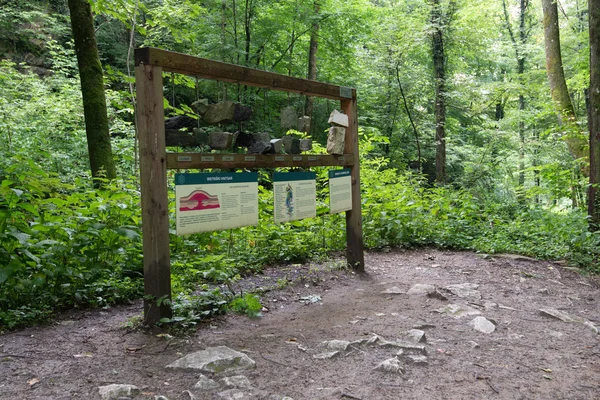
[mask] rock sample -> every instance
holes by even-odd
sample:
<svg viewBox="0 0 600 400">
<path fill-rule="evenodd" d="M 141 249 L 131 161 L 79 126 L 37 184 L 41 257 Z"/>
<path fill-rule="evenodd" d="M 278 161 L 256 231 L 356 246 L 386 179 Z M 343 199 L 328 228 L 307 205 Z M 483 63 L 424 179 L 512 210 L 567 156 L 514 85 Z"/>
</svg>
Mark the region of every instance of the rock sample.
<svg viewBox="0 0 600 400">
<path fill-rule="evenodd" d="M 188 370 L 215 373 L 219 373 L 227 370 L 245 368 L 254 368 L 256 363 L 245 354 L 234 350 L 225 346 L 209 347 L 204 350 L 189 354 L 168 365 L 167 368 L 176 368 Z"/>
<path fill-rule="evenodd" d="M 327 143 L 327 151 L 329 154 L 340 155 L 344 153 L 346 129 L 342 127 L 338 126 L 332 126 L 329 130 L 328 138 Z"/>
<path fill-rule="evenodd" d="M 252 133 L 252 144 L 248 148 L 248 154 L 262 154 L 273 153 L 272 148 L 270 141 L 270 135 L 264 131 L 259 133 Z"/>
<path fill-rule="evenodd" d="M 291 106 L 289 106 L 282 109 L 280 113 L 281 125 L 282 129 L 295 129 L 297 126 L 297 119 L 298 117 L 295 108 Z"/>
<path fill-rule="evenodd" d="M 300 152 L 300 139 L 290 135 L 286 135 L 282 138 L 283 144 L 283 148 L 286 154 L 299 154 Z"/>
<path fill-rule="evenodd" d="M 251 146 L 254 142 L 253 134 L 245 132 L 240 131 L 236 132 L 237 135 L 234 144 L 235 147 L 243 147 L 247 148 Z"/>
<path fill-rule="evenodd" d="M 312 139 L 300 139 L 299 145 L 300 149 L 301 152 L 308 151 L 312 150 Z"/>
<path fill-rule="evenodd" d="M 227 101 L 210 105 L 209 104 L 206 110 L 202 115 L 204 122 L 211 125 L 227 122 L 237 122 L 246 121 L 250 119 L 252 115 L 252 110 L 251 108 L 232 101 Z"/>
<path fill-rule="evenodd" d="M 347 115 L 336 110 L 333 110 L 333 111 L 330 115 L 328 122 L 329 123 L 335 126 L 338 126 L 347 128 L 349 125 L 348 115 Z"/>
<path fill-rule="evenodd" d="M 196 146 L 207 145 L 208 145 L 209 141 L 209 134 L 206 132 L 200 129 L 196 128 L 193 129 L 194 136 L 196 140 Z"/>
<path fill-rule="evenodd" d="M 212 149 L 221 150 L 225 150 L 231 147 L 234 141 L 234 134 L 227 132 L 209 132 L 209 145 Z"/>
<path fill-rule="evenodd" d="M 283 140 L 281 139 L 272 139 L 270 142 L 271 145 L 274 153 L 277 154 L 281 154 L 283 151 Z"/>
<path fill-rule="evenodd" d="M 197 114 L 201 116 L 205 114 L 208 109 L 209 103 L 208 99 L 200 99 L 192 103 L 192 108 Z"/>
<path fill-rule="evenodd" d="M 298 131 L 303 132 L 309 132 L 310 130 L 311 123 L 311 119 L 310 117 L 305 115 L 305 116 L 300 117 L 298 120 Z"/>
<path fill-rule="evenodd" d="M 197 120 L 191 117 L 184 115 L 178 115 L 178 116 L 167 118 L 165 121 L 165 130 L 174 130 L 186 128 L 192 128 L 197 125 Z"/>
<path fill-rule="evenodd" d="M 192 134 L 186 131 L 174 129 L 165 129 L 165 136 L 166 146 L 170 146 L 187 147 L 196 146 L 197 142 L 196 137 Z"/>
</svg>

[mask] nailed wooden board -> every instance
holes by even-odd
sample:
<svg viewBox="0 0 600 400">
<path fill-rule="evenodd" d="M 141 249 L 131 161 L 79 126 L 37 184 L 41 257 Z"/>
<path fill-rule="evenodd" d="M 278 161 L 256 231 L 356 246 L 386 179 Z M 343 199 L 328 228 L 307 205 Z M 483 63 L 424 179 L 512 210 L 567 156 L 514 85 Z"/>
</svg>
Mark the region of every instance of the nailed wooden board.
<svg viewBox="0 0 600 400">
<path fill-rule="evenodd" d="M 353 89 L 311 80 L 298 78 L 211 60 L 195 57 L 189 55 L 148 47 L 135 49 L 135 59 L 136 65 L 152 65 L 162 67 L 165 72 L 174 72 L 197 77 L 241 84 L 303 94 L 309 96 L 316 96 L 339 100 L 351 97 Z"/>
</svg>

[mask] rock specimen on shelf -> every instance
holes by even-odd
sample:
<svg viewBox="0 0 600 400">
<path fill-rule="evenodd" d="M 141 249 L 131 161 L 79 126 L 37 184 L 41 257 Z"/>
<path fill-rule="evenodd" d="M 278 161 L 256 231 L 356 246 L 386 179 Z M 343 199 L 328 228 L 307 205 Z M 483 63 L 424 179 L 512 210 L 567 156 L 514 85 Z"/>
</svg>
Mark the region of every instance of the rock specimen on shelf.
<svg viewBox="0 0 600 400">
<path fill-rule="evenodd" d="M 299 148 L 300 146 L 300 151 L 303 152 L 312 150 L 312 139 L 300 139 Z"/>
<path fill-rule="evenodd" d="M 310 130 L 311 123 L 311 119 L 310 117 L 305 115 L 305 116 L 300 117 L 298 120 L 298 131 L 303 132 L 309 132 Z"/>
<path fill-rule="evenodd" d="M 206 110 L 202 115 L 204 122 L 211 125 L 227 122 L 237 122 L 246 121 L 250 119 L 252 115 L 252 110 L 251 108 L 232 101 L 227 101 L 219 103 L 208 105 Z"/>
<path fill-rule="evenodd" d="M 342 127 L 338 126 L 332 126 L 329 130 L 328 138 L 327 143 L 327 151 L 329 154 L 340 155 L 344 153 L 345 141 L 345 137 L 346 129 Z"/>
<path fill-rule="evenodd" d="M 283 151 L 283 140 L 281 139 L 271 139 L 270 142 L 271 145 L 274 153 L 277 154 L 281 154 Z"/>
<path fill-rule="evenodd" d="M 298 117 L 295 108 L 291 106 L 289 106 L 282 109 L 280 113 L 281 125 L 282 129 L 297 129 L 297 119 Z"/>
<path fill-rule="evenodd" d="M 347 115 L 336 110 L 333 110 L 333 111 L 330 115 L 328 122 L 329 123 L 333 125 L 335 125 L 347 128 L 349 125 L 348 115 Z"/>
<path fill-rule="evenodd" d="M 191 117 L 184 115 L 178 115 L 178 116 L 167 118 L 165 121 L 165 129 L 172 130 L 177 130 L 187 128 L 189 129 L 197 126 L 197 120 Z"/>
<path fill-rule="evenodd" d="M 299 154 L 300 152 L 300 139 L 290 135 L 287 135 L 282 138 L 284 151 L 288 154 Z"/>
<path fill-rule="evenodd" d="M 209 132 L 209 146 L 213 149 L 220 150 L 224 150 L 229 149 L 232 145 L 234 141 L 234 134 L 229 132 Z"/>
</svg>

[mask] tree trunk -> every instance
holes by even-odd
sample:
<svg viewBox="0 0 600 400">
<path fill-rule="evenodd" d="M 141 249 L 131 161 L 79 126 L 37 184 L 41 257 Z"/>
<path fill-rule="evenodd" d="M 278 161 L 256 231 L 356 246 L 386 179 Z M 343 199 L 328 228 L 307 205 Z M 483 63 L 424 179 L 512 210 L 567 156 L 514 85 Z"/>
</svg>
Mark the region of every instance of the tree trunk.
<svg viewBox="0 0 600 400">
<path fill-rule="evenodd" d="M 519 11 L 518 38 L 514 33 L 511 22 L 506 1 L 507 0 L 503 0 L 502 3 L 503 8 L 505 25 L 510 37 L 515 53 L 517 64 L 517 73 L 521 92 L 518 99 L 519 121 L 518 125 L 519 139 L 519 186 L 522 187 L 525 185 L 525 151 L 526 145 L 525 124 L 523 118 L 523 112 L 526 106 L 526 100 L 523 94 L 523 76 L 525 69 L 525 45 L 529 36 L 526 25 L 526 14 L 529 3 L 529 0 L 519 0 Z"/>
<path fill-rule="evenodd" d="M 586 151 L 587 143 L 582 133 L 576 123 L 576 117 L 573 106 L 566 83 L 562 62 L 560 42 L 560 35 L 558 21 L 558 12 L 556 0 L 542 0 L 545 47 L 546 59 L 546 68 L 551 91 L 551 95 L 556 107 L 559 121 L 565 128 L 565 139 L 570 153 L 576 160 L 587 156 Z"/>
<path fill-rule="evenodd" d="M 598 187 L 600 183 L 600 0 L 588 0 L 589 16 L 590 65 L 590 79 L 588 121 L 590 136 L 590 183 L 588 191 L 588 213 L 590 217 L 589 223 L 591 231 L 596 231 L 600 229 L 600 199 Z"/>
<path fill-rule="evenodd" d="M 91 171 L 94 179 L 104 176 L 109 179 L 114 179 L 116 175 L 111 146 L 108 123 L 103 77 L 103 72 L 97 49 L 93 20 L 90 3 L 86 0 L 68 0 L 71 19 L 71 24 L 78 64 L 83 101 L 87 140 Z"/>
<path fill-rule="evenodd" d="M 445 131 L 446 115 L 446 106 L 445 102 L 446 90 L 445 82 L 446 76 L 446 55 L 444 49 L 444 30 L 442 18 L 442 10 L 440 0 L 433 0 L 431 16 L 431 21 L 433 26 L 432 43 L 433 62 L 435 81 L 435 104 L 436 160 L 436 183 L 442 185 L 446 183 L 446 135 Z"/>
<path fill-rule="evenodd" d="M 320 10 L 320 5 L 318 0 L 314 0 L 314 13 L 310 39 L 308 63 L 308 68 L 307 79 L 312 80 L 316 80 L 317 74 L 317 62 L 318 40 L 318 35 L 320 26 L 318 21 Z M 314 99 L 310 96 L 306 98 L 305 109 L 305 115 L 309 116 L 312 120 Z M 312 127 L 314 124 L 311 124 Z"/>
</svg>

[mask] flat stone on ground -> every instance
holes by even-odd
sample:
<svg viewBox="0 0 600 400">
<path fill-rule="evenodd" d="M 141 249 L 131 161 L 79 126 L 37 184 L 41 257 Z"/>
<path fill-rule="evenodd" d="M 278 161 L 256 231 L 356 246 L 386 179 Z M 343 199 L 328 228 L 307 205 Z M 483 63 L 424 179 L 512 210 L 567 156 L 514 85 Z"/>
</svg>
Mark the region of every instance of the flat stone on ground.
<svg viewBox="0 0 600 400">
<path fill-rule="evenodd" d="M 393 294 L 397 295 L 402 294 L 406 294 L 406 292 L 396 286 L 391 287 L 381 292 L 383 294 Z"/>
<path fill-rule="evenodd" d="M 112 384 L 110 385 L 102 386 L 98 387 L 100 397 L 104 400 L 116 400 L 120 398 L 125 397 L 133 398 L 139 394 L 140 390 L 136 386 L 127 384 Z"/>
<path fill-rule="evenodd" d="M 248 397 L 245 393 L 237 389 L 231 389 L 224 391 L 217 394 L 218 397 L 225 400 L 238 400 L 247 399 Z"/>
<path fill-rule="evenodd" d="M 242 375 L 239 375 L 235 376 L 227 377 L 223 378 L 223 382 L 225 386 L 233 388 L 244 388 L 249 389 L 252 387 L 251 383 L 247 377 Z"/>
<path fill-rule="evenodd" d="M 597 335 L 599 332 L 598 328 L 590 321 L 582 317 L 578 316 L 574 316 L 562 311 L 556 309 L 550 308 L 546 309 L 541 309 L 539 310 L 542 315 L 549 316 L 560 320 L 564 322 L 571 323 L 577 323 L 582 324 L 588 327 L 593 330 Z"/>
<path fill-rule="evenodd" d="M 348 347 L 350 344 L 350 342 L 343 340 L 332 340 L 328 341 L 325 341 L 320 344 L 320 347 L 323 347 L 328 349 L 332 351 L 346 351 Z"/>
<path fill-rule="evenodd" d="M 422 330 L 416 329 L 412 329 L 403 333 L 403 337 L 410 341 L 417 342 L 415 343 L 422 342 L 426 342 L 426 336 L 424 331 Z"/>
<path fill-rule="evenodd" d="M 318 359 L 330 359 L 338 355 L 339 353 L 339 351 L 329 351 L 331 352 L 326 352 L 320 353 L 313 355 L 313 358 Z"/>
<path fill-rule="evenodd" d="M 425 355 L 421 355 L 409 354 L 405 356 L 406 359 L 415 364 L 426 364 L 428 363 L 428 359 L 427 358 Z"/>
<path fill-rule="evenodd" d="M 473 327 L 476 330 L 483 333 L 489 334 L 494 332 L 495 330 L 495 325 L 490 321 L 484 317 L 480 316 L 478 316 L 469 323 L 469 325 Z"/>
<path fill-rule="evenodd" d="M 194 385 L 194 390 L 199 391 L 208 391 L 216 389 L 220 386 L 217 382 L 213 380 L 202 374 L 200 374 L 198 382 Z"/>
<path fill-rule="evenodd" d="M 478 315 L 482 313 L 479 310 L 463 304 L 456 303 L 452 303 L 440 308 L 436 310 L 437 312 L 449 315 L 455 318 L 460 318 L 465 316 L 474 315 Z"/>
<path fill-rule="evenodd" d="M 389 373 L 401 374 L 401 376 L 404 372 L 404 371 L 399 359 L 394 357 L 386 360 L 382 362 L 378 365 L 375 368 L 375 370 L 384 372 Z"/>
<path fill-rule="evenodd" d="M 462 284 L 454 284 L 445 286 L 444 289 L 457 296 L 461 298 L 465 298 L 471 300 L 481 300 L 481 293 L 477 290 L 479 285 L 471 283 L 464 283 Z"/>
<path fill-rule="evenodd" d="M 214 373 L 219 373 L 225 370 L 243 368 L 253 368 L 256 363 L 245 354 L 231 349 L 225 346 L 209 347 L 204 350 L 189 354 L 168 365 L 167 368 L 174 368 L 198 371 Z"/>
<path fill-rule="evenodd" d="M 435 286 L 428 284 L 415 284 L 408 290 L 407 294 L 410 296 L 426 296 L 436 291 Z"/>
</svg>

